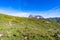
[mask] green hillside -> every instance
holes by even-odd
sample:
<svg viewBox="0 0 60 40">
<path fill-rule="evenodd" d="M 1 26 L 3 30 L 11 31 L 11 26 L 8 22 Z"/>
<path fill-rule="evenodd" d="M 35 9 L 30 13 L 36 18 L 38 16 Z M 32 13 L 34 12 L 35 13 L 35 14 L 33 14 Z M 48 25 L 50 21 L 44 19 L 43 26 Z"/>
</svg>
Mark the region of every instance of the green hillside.
<svg viewBox="0 0 60 40">
<path fill-rule="evenodd" d="M 40 19 L 29 18 L 21 17 L 16 17 L 2 14 L 0 14 L 0 40 L 60 40 L 60 24 L 56 22 L 48 20 Z"/>
</svg>

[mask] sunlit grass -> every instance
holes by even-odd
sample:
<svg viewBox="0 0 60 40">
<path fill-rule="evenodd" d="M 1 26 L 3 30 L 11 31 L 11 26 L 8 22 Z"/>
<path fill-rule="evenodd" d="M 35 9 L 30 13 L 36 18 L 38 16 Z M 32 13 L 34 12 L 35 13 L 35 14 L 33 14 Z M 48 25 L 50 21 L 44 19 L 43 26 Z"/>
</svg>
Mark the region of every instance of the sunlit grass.
<svg viewBox="0 0 60 40">
<path fill-rule="evenodd" d="M 60 28 L 60 24 L 56 23 L 56 22 L 43 19 L 37 19 L 31 18 L 17 17 L 11 16 L 0 14 L 0 34 L 2 34 L 2 36 L 0 36 L 0 40 L 60 40 L 60 30 L 59 32 Z M 26 37 L 28 38 L 25 38 Z"/>
</svg>

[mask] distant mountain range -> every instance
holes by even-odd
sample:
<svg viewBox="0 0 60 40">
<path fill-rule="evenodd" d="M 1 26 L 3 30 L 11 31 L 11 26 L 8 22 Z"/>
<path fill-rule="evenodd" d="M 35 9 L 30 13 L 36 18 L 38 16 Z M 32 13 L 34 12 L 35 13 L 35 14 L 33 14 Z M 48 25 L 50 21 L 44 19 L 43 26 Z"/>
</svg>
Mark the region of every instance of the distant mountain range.
<svg viewBox="0 0 60 40">
<path fill-rule="evenodd" d="M 40 19 L 44 19 L 54 21 L 60 23 L 60 17 L 56 17 L 50 18 L 44 18 L 43 16 L 39 15 L 29 15 L 29 18 L 33 18 Z"/>
<path fill-rule="evenodd" d="M 47 18 L 47 20 L 52 20 L 56 22 L 60 23 L 60 17 L 55 17 L 53 18 Z"/>
</svg>

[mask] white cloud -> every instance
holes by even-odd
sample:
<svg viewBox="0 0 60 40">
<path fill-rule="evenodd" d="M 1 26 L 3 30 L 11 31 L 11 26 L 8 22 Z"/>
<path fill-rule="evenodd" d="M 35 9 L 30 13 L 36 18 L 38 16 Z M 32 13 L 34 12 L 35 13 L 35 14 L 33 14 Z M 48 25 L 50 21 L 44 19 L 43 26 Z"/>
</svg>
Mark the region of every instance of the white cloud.
<svg viewBox="0 0 60 40">
<path fill-rule="evenodd" d="M 9 9 L 10 10 L 6 9 L 0 9 L 0 13 L 1 13 L 9 15 L 17 16 L 22 17 L 28 17 L 29 13 L 20 11 L 13 10 Z"/>
<path fill-rule="evenodd" d="M 3 9 L 5 8 L 0 8 L 0 13 L 2 13 L 15 16 L 23 17 L 27 17 L 31 14 L 36 15 L 40 15 L 46 18 L 51 17 L 60 17 L 60 8 L 56 8 L 56 7 L 50 10 L 46 11 L 33 12 L 26 12 L 14 10 L 11 8 L 9 8 L 5 9 L 7 8 Z"/>
</svg>

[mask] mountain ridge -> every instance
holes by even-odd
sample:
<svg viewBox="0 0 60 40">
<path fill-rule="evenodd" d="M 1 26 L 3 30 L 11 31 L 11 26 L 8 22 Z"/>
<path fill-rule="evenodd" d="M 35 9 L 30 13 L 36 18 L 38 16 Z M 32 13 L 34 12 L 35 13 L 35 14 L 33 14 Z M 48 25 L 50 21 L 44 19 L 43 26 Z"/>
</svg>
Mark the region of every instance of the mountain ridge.
<svg viewBox="0 0 60 40">
<path fill-rule="evenodd" d="M 51 20 L 46 20 L 46 19 L 25 18 L 25 17 L 8 16 L 10 15 L 0 14 L 0 34 L 1 36 L 0 37 L 1 40 L 5 40 L 6 39 L 6 40 L 60 40 L 60 24 L 54 21 Z M 2 34 L 2 35 L 1 35 Z"/>
</svg>

